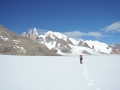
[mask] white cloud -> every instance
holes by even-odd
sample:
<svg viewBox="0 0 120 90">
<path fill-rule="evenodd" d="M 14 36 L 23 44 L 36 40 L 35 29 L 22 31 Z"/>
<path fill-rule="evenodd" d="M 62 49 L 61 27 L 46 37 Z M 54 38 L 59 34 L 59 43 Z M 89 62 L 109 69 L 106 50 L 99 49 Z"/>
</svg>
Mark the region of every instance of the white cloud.
<svg viewBox="0 0 120 90">
<path fill-rule="evenodd" d="M 70 32 L 66 32 L 62 33 L 70 37 L 78 37 L 78 36 L 80 37 L 85 34 L 80 31 L 72 31 Z"/>
<path fill-rule="evenodd" d="M 89 32 L 85 33 L 86 32 L 76 31 L 72 31 L 70 32 L 65 32 L 64 34 L 68 36 L 69 37 L 76 37 L 74 38 L 79 37 L 86 36 L 99 37 L 103 37 L 103 35 L 99 32 L 91 32 L 93 31 Z"/>
<path fill-rule="evenodd" d="M 102 37 L 103 35 L 99 32 L 89 32 L 88 31 L 87 36 L 99 37 Z"/>
<path fill-rule="evenodd" d="M 110 25 L 105 27 L 105 28 L 100 29 L 103 30 L 106 32 L 120 32 L 120 21 L 119 21 L 117 22 L 116 22 Z"/>
</svg>

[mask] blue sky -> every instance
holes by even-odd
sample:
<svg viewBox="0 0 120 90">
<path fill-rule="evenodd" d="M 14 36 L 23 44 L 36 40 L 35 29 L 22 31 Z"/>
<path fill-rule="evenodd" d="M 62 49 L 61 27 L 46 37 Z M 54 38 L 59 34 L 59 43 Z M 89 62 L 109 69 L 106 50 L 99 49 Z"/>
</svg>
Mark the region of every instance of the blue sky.
<svg viewBox="0 0 120 90">
<path fill-rule="evenodd" d="M 19 34 L 23 33 L 24 31 L 28 32 L 29 29 L 34 28 L 36 27 L 39 32 L 47 31 L 49 30 L 57 32 L 60 32 L 69 36 L 77 39 L 90 40 L 96 40 L 109 44 L 113 44 L 120 43 L 120 0 L 0 0 L 0 24 L 1 24 L 5 27 Z"/>
</svg>

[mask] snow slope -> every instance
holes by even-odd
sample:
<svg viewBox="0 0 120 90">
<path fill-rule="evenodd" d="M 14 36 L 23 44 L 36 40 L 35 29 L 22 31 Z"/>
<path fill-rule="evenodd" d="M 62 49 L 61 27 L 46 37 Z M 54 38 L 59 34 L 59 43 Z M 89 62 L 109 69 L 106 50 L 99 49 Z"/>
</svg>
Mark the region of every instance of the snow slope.
<svg viewBox="0 0 120 90">
<path fill-rule="evenodd" d="M 110 54 L 110 53 L 112 50 L 112 48 L 107 48 L 110 47 L 106 44 L 98 41 L 86 40 L 85 42 L 92 48 L 93 45 L 94 47 L 94 49 L 99 52 L 102 52 Z"/>
<path fill-rule="evenodd" d="M 83 47 L 80 48 L 84 50 L 86 48 L 86 51 L 90 53 L 91 54 L 96 54 L 102 52 L 108 54 L 110 54 L 112 52 L 112 48 L 108 48 L 110 47 L 105 43 L 104 43 L 97 41 L 88 40 L 84 41 L 85 40 L 80 40 L 78 41 L 72 38 L 69 38 L 65 35 L 61 33 L 57 32 L 47 31 L 49 32 L 45 33 L 46 34 L 42 36 L 45 38 L 47 36 L 49 36 L 53 39 L 55 39 L 54 36 L 67 42 L 67 38 L 68 39 L 72 42 L 74 46 L 72 48 L 71 46 L 73 45 L 68 45 L 73 49 L 70 51 L 73 51 L 74 48 L 78 49 L 81 47 L 78 46 L 80 41 L 81 41 L 88 44 L 88 46 L 92 48 L 94 45 L 94 50 L 88 48 L 88 49 L 85 47 L 81 46 Z M 45 45 L 50 49 L 55 47 L 56 42 L 55 40 L 53 44 L 53 42 L 49 43 L 48 44 L 45 40 Z M 75 49 L 74 52 L 71 53 L 73 54 L 74 53 L 75 54 L 76 53 L 76 55 L 79 55 L 81 51 L 79 52 L 77 52 L 79 51 L 75 52 Z M 59 52 L 58 54 L 60 54 Z M 96 52 L 93 52 L 94 51 Z"/>
<path fill-rule="evenodd" d="M 45 33 L 45 36 L 51 36 L 51 38 L 55 39 L 54 36 L 59 37 L 57 38 L 62 39 L 66 41 L 67 41 L 67 36 L 59 32 L 47 31 L 49 32 Z"/>
<path fill-rule="evenodd" d="M 81 65 L 79 61 L 79 56 L 53 56 L 55 57 L 49 56 L 33 56 L 35 57 L 29 56 L 8 56 L 0 55 L 0 90 L 120 90 L 120 69 L 120 64 L 119 66 L 120 60 L 120 56 L 114 55 L 85 55 L 83 60 L 83 64 Z"/>
<path fill-rule="evenodd" d="M 71 55 L 78 55 L 83 53 L 83 51 L 86 51 L 90 54 L 94 54 L 92 55 L 97 54 L 101 54 L 97 52 L 97 51 L 86 47 L 80 46 L 68 45 L 72 48 L 71 51 L 72 51 Z"/>
<path fill-rule="evenodd" d="M 85 50 L 90 50 L 85 52 L 89 52 L 89 53 L 92 54 L 96 52 L 96 55 L 97 53 L 103 53 L 104 54 L 105 53 L 105 54 L 110 54 L 112 52 L 112 48 L 111 48 L 106 44 L 98 41 L 86 40 L 85 42 L 84 40 L 81 39 L 80 40 L 75 40 L 76 39 L 70 38 L 65 35 L 59 32 L 48 31 L 48 32 L 46 32 L 44 35 L 39 35 L 36 28 L 35 27 L 33 31 L 29 31 L 29 33 L 27 34 L 25 32 L 22 35 L 24 36 L 29 36 L 29 38 L 33 39 L 34 40 L 45 45 L 46 46 L 51 50 L 51 49 L 55 49 L 58 50 L 57 54 L 65 55 L 64 54 L 71 54 L 71 53 L 67 53 L 62 51 L 68 51 L 69 52 L 70 48 L 72 48 L 72 50 L 71 51 L 73 51 L 74 48 L 76 48 L 77 49 L 77 46 L 79 50 L 79 47 L 78 46 L 82 46 L 81 48 L 83 49 L 88 48 L 88 49 Z M 74 52 L 72 52 L 72 55 L 74 53 L 75 54 L 76 53 L 76 55 L 79 55 L 81 51 L 80 52 L 77 51 L 77 52 L 75 52 L 75 49 Z M 74 45 L 74 48 L 72 48 L 70 45 Z M 68 46 L 68 47 L 64 48 L 65 46 Z M 93 46 L 94 46 L 94 50 L 93 50 Z M 68 46 L 68 44 L 71 44 Z M 89 49 L 89 48 L 92 48 L 92 49 Z M 92 52 L 95 51 L 95 52 Z M 61 49 L 61 48 L 63 48 Z M 26 35 L 25 35 L 26 34 Z M 58 47 L 57 46 L 58 46 Z M 70 47 L 69 47 L 70 46 Z M 91 53 L 90 53 L 91 52 Z"/>
</svg>

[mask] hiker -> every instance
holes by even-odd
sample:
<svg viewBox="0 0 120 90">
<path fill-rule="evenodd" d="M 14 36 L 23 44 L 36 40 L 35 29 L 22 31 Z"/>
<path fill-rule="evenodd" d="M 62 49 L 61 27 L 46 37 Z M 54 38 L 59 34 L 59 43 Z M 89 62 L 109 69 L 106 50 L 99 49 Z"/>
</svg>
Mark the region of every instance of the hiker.
<svg viewBox="0 0 120 90">
<path fill-rule="evenodd" d="M 83 57 L 81 53 L 79 59 L 80 57 L 80 64 L 82 64 L 82 61 Z"/>
</svg>

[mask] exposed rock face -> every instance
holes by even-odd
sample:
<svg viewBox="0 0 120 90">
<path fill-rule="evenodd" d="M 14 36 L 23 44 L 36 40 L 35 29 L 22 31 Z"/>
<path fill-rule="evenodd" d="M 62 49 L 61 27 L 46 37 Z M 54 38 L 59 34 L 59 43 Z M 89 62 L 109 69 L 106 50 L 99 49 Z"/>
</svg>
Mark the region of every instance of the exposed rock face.
<svg viewBox="0 0 120 90">
<path fill-rule="evenodd" d="M 67 38 L 67 43 L 73 45 L 73 43 L 68 39 Z"/>
<path fill-rule="evenodd" d="M 81 53 L 91 55 L 89 52 L 85 51 L 84 51 Z"/>
<path fill-rule="evenodd" d="M 111 54 L 120 54 L 120 43 L 118 44 L 108 46 L 112 48 L 112 50 Z"/>
<path fill-rule="evenodd" d="M 120 43 L 118 44 L 116 44 L 115 47 L 120 55 Z"/>
<path fill-rule="evenodd" d="M 56 53 L 51 50 L 49 50 L 46 46 L 35 41 L 34 40 L 37 38 L 37 33 L 32 34 L 32 32 L 30 31 L 28 35 L 27 34 L 25 33 L 23 33 L 23 36 L 17 34 L 5 28 L 1 25 L 0 26 L 0 54 L 13 55 L 46 55 L 50 56 L 53 55 L 57 55 Z M 33 40 L 32 40 L 29 38 L 28 38 L 28 36 L 29 34 L 29 37 L 31 37 L 33 39 L 35 39 Z M 23 37 L 24 36 L 26 37 Z"/>
<path fill-rule="evenodd" d="M 93 44 L 92 49 L 94 49 L 94 45 Z"/>
<path fill-rule="evenodd" d="M 59 51 L 55 48 L 50 49 L 56 53 Z"/>
<path fill-rule="evenodd" d="M 72 48 L 67 44 L 68 43 L 63 40 L 64 39 L 59 39 L 56 37 L 55 41 L 56 39 L 56 48 L 57 48 L 63 52 L 64 53 L 69 53 L 69 50 Z"/>
<path fill-rule="evenodd" d="M 45 39 L 46 42 L 49 43 L 54 41 L 54 39 L 53 39 L 49 36 L 48 35 Z"/>
<path fill-rule="evenodd" d="M 21 36 L 28 37 L 33 40 L 37 41 L 39 38 L 38 32 L 37 31 L 35 27 L 33 31 L 31 29 L 28 33 L 28 34 L 25 32 L 22 33 Z"/>
<path fill-rule="evenodd" d="M 89 48 L 90 48 L 86 42 L 82 41 L 80 41 L 78 45 L 79 46 L 83 46 Z"/>
</svg>

